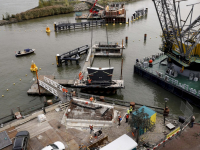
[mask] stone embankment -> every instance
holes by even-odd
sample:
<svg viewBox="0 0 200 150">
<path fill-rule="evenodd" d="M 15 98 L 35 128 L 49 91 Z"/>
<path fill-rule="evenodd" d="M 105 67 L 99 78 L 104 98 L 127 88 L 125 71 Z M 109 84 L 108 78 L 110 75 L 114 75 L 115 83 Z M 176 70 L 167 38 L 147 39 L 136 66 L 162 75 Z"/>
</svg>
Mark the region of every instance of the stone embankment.
<svg viewBox="0 0 200 150">
<path fill-rule="evenodd" d="M 89 9 L 88 4 L 84 3 L 81 3 L 74 5 L 74 11 L 76 12 L 77 11 L 81 11 L 88 10 Z"/>
</svg>

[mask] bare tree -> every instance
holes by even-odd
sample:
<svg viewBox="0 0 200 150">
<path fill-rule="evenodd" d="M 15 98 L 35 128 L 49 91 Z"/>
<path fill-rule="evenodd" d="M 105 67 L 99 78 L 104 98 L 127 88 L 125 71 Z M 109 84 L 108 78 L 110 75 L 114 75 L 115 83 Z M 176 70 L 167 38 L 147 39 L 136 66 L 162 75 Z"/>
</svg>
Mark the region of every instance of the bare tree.
<svg viewBox="0 0 200 150">
<path fill-rule="evenodd" d="M 136 141 L 138 144 L 139 140 L 139 130 L 147 131 L 152 128 L 152 127 L 154 124 L 150 119 L 149 115 L 148 114 L 144 112 L 144 108 L 143 108 L 139 111 L 140 110 L 136 110 L 136 115 L 132 114 L 131 115 L 132 120 L 131 118 L 128 123 L 130 126 L 133 132 L 133 128 L 137 129 L 136 130 Z"/>
</svg>

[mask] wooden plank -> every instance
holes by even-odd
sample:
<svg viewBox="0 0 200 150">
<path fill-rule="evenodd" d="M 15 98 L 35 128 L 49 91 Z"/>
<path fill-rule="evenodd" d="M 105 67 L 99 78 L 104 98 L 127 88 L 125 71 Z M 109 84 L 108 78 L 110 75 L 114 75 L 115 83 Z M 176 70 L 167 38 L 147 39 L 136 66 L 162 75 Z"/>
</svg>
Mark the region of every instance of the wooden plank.
<svg viewBox="0 0 200 150">
<path fill-rule="evenodd" d="M 57 141 L 62 141 L 62 138 L 59 136 L 57 135 L 59 134 L 55 133 L 57 132 L 52 129 L 48 129 L 50 130 L 45 131 L 46 135 L 50 138 L 48 139 L 51 139 L 52 143 L 56 142 Z"/>
<path fill-rule="evenodd" d="M 10 139 L 12 139 L 16 136 L 17 132 L 17 131 L 14 126 L 13 127 L 6 129 L 8 135 Z"/>
<path fill-rule="evenodd" d="M 70 134 L 65 131 L 65 132 L 58 130 L 57 133 L 65 142 L 67 142 L 73 139 L 74 138 L 76 138 L 71 134 Z"/>
<path fill-rule="evenodd" d="M 9 146 L 2 149 L 3 150 L 12 150 L 13 145 L 11 145 Z"/>
<path fill-rule="evenodd" d="M 49 130 L 45 132 L 50 139 L 51 139 L 52 143 L 57 142 L 55 141 L 59 141 L 61 142 L 65 145 L 66 149 L 68 146 L 66 142 L 64 142 L 66 141 L 62 139 L 55 130 L 51 129 L 49 129 Z"/>
<path fill-rule="evenodd" d="M 46 146 L 53 143 L 46 133 L 44 131 L 43 133 L 37 136 L 38 141 L 43 145 L 44 148 Z"/>
<path fill-rule="evenodd" d="M 31 147 L 29 142 L 28 141 L 27 150 L 33 150 Z"/>
<path fill-rule="evenodd" d="M 39 150 L 43 148 L 43 146 L 35 136 L 33 139 L 32 137 L 29 141 L 30 146 L 32 149 L 33 150 Z"/>
</svg>

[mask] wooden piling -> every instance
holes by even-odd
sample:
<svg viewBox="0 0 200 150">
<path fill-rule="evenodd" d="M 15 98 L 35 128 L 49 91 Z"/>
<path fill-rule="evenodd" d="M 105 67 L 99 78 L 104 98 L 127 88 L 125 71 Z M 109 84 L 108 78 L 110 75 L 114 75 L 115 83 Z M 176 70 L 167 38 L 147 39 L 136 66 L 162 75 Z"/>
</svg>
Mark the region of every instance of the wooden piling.
<svg viewBox="0 0 200 150">
<path fill-rule="evenodd" d="M 127 45 L 128 42 L 128 36 L 126 36 L 125 41 Z"/>
<path fill-rule="evenodd" d="M 123 59 L 122 57 L 121 66 L 121 75 L 120 80 L 122 80 L 122 76 L 123 64 Z"/>
<path fill-rule="evenodd" d="M 121 57 L 123 54 L 123 38 L 122 41 L 122 48 Z"/>
<path fill-rule="evenodd" d="M 144 41 L 146 41 L 147 34 L 144 34 Z"/>
</svg>

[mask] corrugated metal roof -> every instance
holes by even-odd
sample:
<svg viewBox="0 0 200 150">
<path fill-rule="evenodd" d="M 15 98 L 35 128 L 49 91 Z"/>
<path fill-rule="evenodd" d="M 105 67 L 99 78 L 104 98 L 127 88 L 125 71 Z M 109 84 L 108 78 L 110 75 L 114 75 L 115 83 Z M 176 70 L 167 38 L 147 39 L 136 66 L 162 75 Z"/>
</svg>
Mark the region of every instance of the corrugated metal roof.
<svg viewBox="0 0 200 150">
<path fill-rule="evenodd" d="M 131 138 L 127 135 L 125 134 L 121 136 L 112 142 L 100 149 L 101 150 L 131 150 L 137 147 L 138 144 Z"/>
</svg>

